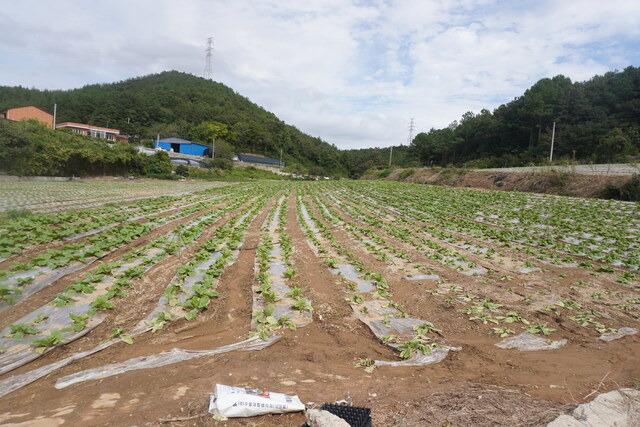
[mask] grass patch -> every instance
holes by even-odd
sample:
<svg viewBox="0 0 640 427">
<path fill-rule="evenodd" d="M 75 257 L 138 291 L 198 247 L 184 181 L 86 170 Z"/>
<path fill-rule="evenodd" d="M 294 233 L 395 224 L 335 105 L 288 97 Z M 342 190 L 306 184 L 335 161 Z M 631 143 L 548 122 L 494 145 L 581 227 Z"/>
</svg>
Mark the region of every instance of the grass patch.
<svg viewBox="0 0 640 427">
<path fill-rule="evenodd" d="M 415 169 L 411 168 L 409 169 L 405 169 L 401 171 L 398 175 L 398 178 L 404 180 L 411 176 L 415 173 Z"/>
<path fill-rule="evenodd" d="M 189 168 L 189 177 L 193 179 L 200 179 L 210 181 L 237 181 L 260 180 L 279 180 L 288 179 L 288 176 L 279 175 L 273 172 L 249 166 L 250 167 L 234 167 L 231 169 L 227 170 L 216 168 L 207 169 L 197 168 Z"/>
</svg>

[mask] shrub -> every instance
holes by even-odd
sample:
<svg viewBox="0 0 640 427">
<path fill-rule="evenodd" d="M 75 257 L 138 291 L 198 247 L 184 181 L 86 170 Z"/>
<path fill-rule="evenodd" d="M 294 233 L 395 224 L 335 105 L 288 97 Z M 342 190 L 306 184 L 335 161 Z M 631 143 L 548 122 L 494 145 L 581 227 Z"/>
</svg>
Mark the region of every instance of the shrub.
<svg viewBox="0 0 640 427">
<path fill-rule="evenodd" d="M 189 169 L 187 166 L 183 165 L 178 165 L 177 167 L 176 165 L 175 171 L 176 175 L 178 175 L 184 177 L 188 177 L 189 175 Z"/>
<path fill-rule="evenodd" d="M 411 176 L 415 173 L 415 170 L 411 168 L 410 169 L 406 169 L 401 171 L 398 175 L 399 178 L 403 180 Z"/>
<path fill-rule="evenodd" d="M 171 174 L 172 170 L 172 167 L 168 153 L 163 151 L 159 151 L 152 155 L 148 157 L 148 174 Z"/>
<path fill-rule="evenodd" d="M 228 170 L 232 169 L 234 163 L 230 160 L 225 158 L 215 158 L 210 160 L 210 163 L 213 168 L 216 168 L 224 170 Z"/>
<path fill-rule="evenodd" d="M 63 176 L 127 175 L 141 175 L 148 171 L 148 165 L 153 159 L 137 152 L 137 150 L 128 144 L 119 142 L 109 143 L 105 140 L 83 136 L 66 131 L 48 129 L 42 124 L 33 120 L 17 122 L 0 121 L 0 169 L 12 174 L 23 176 L 28 175 Z M 168 173 L 171 168 L 170 163 Z"/>
<path fill-rule="evenodd" d="M 640 201 L 640 175 L 636 174 L 633 177 L 621 185 L 617 186 L 613 184 L 608 184 L 603 191 L 601 197 L 608 199 L 616 199 L 626 201 Z"/>
<path fill-rule="evenodd" d="M 384 169 L 378 173 L 378 177 L 381 178 L 385 178 L 389 176 L 393 170 L 394 169 L 389 168 L 385 168 L 387 169 Z"/>
<path fill-rule="evenodd" d="M 622 185 L 620 189 L 621 200 L 630 201 L 640 201 L 640 175 L 636 174 L 632 178 Z"/>
</svg>

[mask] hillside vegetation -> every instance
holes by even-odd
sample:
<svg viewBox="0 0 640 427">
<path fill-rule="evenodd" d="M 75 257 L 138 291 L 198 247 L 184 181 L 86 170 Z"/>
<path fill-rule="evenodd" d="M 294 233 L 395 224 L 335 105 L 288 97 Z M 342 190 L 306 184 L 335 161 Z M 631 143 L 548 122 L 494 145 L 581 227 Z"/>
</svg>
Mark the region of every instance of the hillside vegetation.
<svg viewBox="0 0 640 427">
<path fill-rule="evenodd" d="M 344 174 L 338 148 L 318 138 L 314 138 L 283 122 L 274 115 L 222 84 L 181 72 L 169 71 L 114 83 L 89 85 L 78 89 L 62 91 L 39 90 L 20 87 L 0 87 L 0 109 L 18 105 L 32 104 L 51 112 L 54 102 L 58 105 L 57 122 L 71 121 L 118 129 L 123 133 L 132 135 L 132 142 L 154 139 L 159 134 L 161 138 L 175 136 L 196 141 L 209 143 L 214 136 L 217 143 L 224 140 L 237 152 L 253 152 L 278 158 L 282 148 L 285 162 L 289 165 L 299 164 L 302 168 L 318 173 Z"/>
<path fill-rule="evenodd" d="M 170 71 L 115 83 L 91 85 L 67 91 L 54 91 L 0 86 L 0 109 L 16 105 L 33 104 L 51 112 L 53 103 L 58 103 L 58 122 L 71 121 L 116 128 L 132 136 L 132 142 L 149 142 L 157 136 L 166 137 L 175 136 L 209 144 L 213 138 L 224 157 L 236 152 L 252 152 L 278 158 L 282 149 L 288 170 L 319 175 L 361 177 L 370 168 L 388 166 L 390 148 L 374 148 L 340 151 L 333 145 L 304 133 L 222 84 L 184 73 Z M 621 72 L 610 72 L 583 82 L 574 82 L 562 75 L 541 79 L 521 96 L 491 111 L 484 109 L 479 113 L 468 112 L 445 128 L 419 132 L 409 146 L 394 147 L 393 165 L 401 167 L 442 166 L 450 165 L 471 168 L 519 166 L 548 163 L 553 123 L 556 123 L 554 157 L 555 162 L 619 162 L 635 160 L 640 152 L 640 68 L 630 66 Z"/>
<path fill-rule="evenodd" d="M 423 165 L 444 165 L 450 164 L 471 167 L 498 167 L 527 165 L 531 163 L 542 164 L 548 160 L 553 127 L 555 121 L 554 160 L 571 160 L 608 163 L 627 160 L 640 152 L 640 68 L 630 67 L 621 72 L 609 72 L 602 76 L 597 76 L 585 82 L 572 83 L 570 79 L 562 75 L 541 79 L 521 96 L 499 107 L 492 112 L 484 109 L 478 114 L 468 112 L 444 129 L 433 129 L 418 134 L 411 143 L 411 150 Z"/>
</svg>

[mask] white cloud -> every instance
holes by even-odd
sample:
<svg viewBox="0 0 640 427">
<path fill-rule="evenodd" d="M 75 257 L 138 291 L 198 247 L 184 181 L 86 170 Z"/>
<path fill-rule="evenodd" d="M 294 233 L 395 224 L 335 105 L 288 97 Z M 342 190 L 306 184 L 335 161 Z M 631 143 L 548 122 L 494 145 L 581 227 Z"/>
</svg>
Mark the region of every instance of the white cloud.
<svg viewBox="0 0 640 427">
<path fill-rule="evenodd" d="M 577 81 L 609 70 L 639 63 L 640 3 L 622 0 L 557 2 L 551 0 L 519 2 L 456 0 L 429 1 L 419 0 L 376 1 L 314 0 L 213 1 L 123 0 L 85 2 L 71 0 L 51 2 L 25 0 L 5 5 L 0 12 L 0 84 L 47 88 L 68 88 L 96 82 L 112 81 L 170 69 L 203 74 L 205 38 L 214 36 L 213 76 L 302 130 L 345 148 L 388 145 L 406 142 L 408 119 L 414 116 L 419 130 L 445 126 L 466 111 L 495 107 L 519 95 L 540 78 L 561 73 Z"/>
</svg>

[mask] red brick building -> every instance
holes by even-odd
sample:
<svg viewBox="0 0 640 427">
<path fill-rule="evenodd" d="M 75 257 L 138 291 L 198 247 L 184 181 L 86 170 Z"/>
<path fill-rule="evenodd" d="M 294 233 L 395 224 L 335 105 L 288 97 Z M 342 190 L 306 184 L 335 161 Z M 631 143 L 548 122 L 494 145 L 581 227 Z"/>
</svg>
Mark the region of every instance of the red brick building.
<svg viewBox="0 0 640 427">
<path fill-rule="evenodd" d="M 0 119 L 5 119 L 15 121 L 34 119 L 44 124 L 49 128 L 53 128 L 53 116 L 45 111 L 32 105 L 10 108 L 0 111 Z"/>
<path fill-rule="evenodd" d="M 110 141 L 115 141 L 128 142 L 128 136 L 121 134 L 119 130 L 89 125 L 70 122 L 64 122 L 56 125 L 56 129 L 67 128 L 78 134 L 90 136 L 98 138 L 106 139 Z"/>
</svg>

